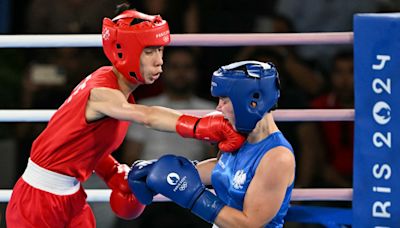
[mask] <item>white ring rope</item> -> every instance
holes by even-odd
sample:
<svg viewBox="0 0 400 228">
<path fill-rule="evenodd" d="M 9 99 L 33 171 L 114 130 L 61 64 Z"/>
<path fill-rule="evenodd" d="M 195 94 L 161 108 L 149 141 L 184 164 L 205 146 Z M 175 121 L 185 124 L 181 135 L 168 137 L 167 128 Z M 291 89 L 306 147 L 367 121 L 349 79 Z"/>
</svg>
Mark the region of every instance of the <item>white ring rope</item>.
<svg viewBox="0 0 400 228">
<path fill-rule="evenodd" d="M 262 45 L 310 45 L 333 44 L 353 44 L 353 32 L 320 32 L 318 33 L 268 33 L 224 34 L 171 34 L 171 46 L 239 46 Z M 53 35 L 39 35 L 0 35 L 0 48 L 41 48 L 64 47 L 102 47 L 101 35 L 97 34 L 93 34 L 87 35 L 83 34 L 69 35 L 65 34 Z"/>
<path fill-rule="evenodd" d="M 293 121 L 354 121 L 354 109 L 290 109 L 284 110 L 279 110 L 273 111 L 273 114 L 276 121 L 286 121 L 284 122 Z M 0 110 L 0 122 L 47 122 L 56 110 L 30 110 Z M 216 110 L 196 110 L 178 110 L 184 113 L 198 116 L 202 116 L 214 111 Z"/>
<path fill-rule="evenodd" d="M 339 189 L 293 189 L 291 201 L 352 201 L 352 196 L 353 190 L 350 188 L 341 188 Z M 85 191 L 87 194 L 87 202 L 108 202 L 112 190 L 106 189 L 86 189 Z M 12 194 L 12 190 L 0 190 L 0 202 L 8 202 Z M 153 202 L 163 202 L 170 201 L 169 199 L 161 195 L 156 195 L 153 200 Z"/>
</svg>

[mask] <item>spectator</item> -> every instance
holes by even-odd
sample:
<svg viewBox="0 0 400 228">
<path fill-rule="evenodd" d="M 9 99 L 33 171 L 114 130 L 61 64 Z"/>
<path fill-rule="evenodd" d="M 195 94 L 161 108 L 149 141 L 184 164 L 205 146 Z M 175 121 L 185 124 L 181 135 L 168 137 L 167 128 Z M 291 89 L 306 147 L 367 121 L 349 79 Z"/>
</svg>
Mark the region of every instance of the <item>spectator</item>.
<svg viewBox="0 0 400 228">
<path fill-rule="evenodd" d="M 305 0 L 301 1 L 293 0 L 278 0 L 276 7 L 276 12 L 289 18 L 294 23 L 294 29 L 298 32 L 339 32 L 352 31 L 352 27 L 353 15 L 356 13 L 373 13 L 378 11 L 382 1 L 369 0 L 361 1 L 335 0 L 324 1 L 318 0 Z M 303 46 L 299 47 L 299 53 L 301 57 L 318 65 L 327 69 L 331 61 L 332 57 L 337 50 L 337 46 L 315 45 L 313 46 Z"/>
<path fill-rule="evenodd" d="M 325 183 L 331 187 L 352 187 L 352 181 L 353 147 L 353 136 L 354 122 L 319 122 L 319 127 L 321 139 L 321 143 L 326 146 L 318 153 L 323 153 L 324 160 L 321 163 L 323 168 L 322 177 Z M 311 107 L 318 109 L 350 109 L 354 108 L 354 97 L 353 64 L 353 56 L 351 52 L 346 51 L 342 51 L 335 54 L 331 76 L 331 90 L 312 101 Z M 317 144 L 319 140 L 315 140 Z"/>
<path fill-rule="evenodd" d="M 274 56 L 279 55 L 281 68 L 283 67 L 286 75 L 285 80 L 304 93 L 309 98 L 319 95 L 324 88 L 325 84 L 325 80 L 320 71 L 316 68 L 302 59 L 297 53 L 297 50 L 292 46 L 279 46 L 263 47 L 250 46 L 242 48 L 236 59 L 246 59 L 253 53 L 259 53 L 264 51 L 262 50 L 269 50 L 274 52 Z M 289 18 L 282 15 L 276 14 L 262 20 L 260 16 L 256 27 L 253 29 L 257 32 L 280 33 L 294 33 L 293 23 Z"/>
<path fill-rule="evenodd" d="M 293 21 L 295 30 L 302 32 L 314 32 L 327 31 L 331 32 L 336 31 L 348 31 L 352 29 L 352 18 L 354 13 L 369 12 L 374 12 L 379 6 L 379 1 L 369 0 L 360 2 L 341 0 L 322 1 L 316 0 L 305 0 L 300 2 L 292 0 L 279 0 L 276 6 L 276 12 L 286 16 Z"/>
<path fill-rule="evenodd" d="M 104 0 L 97 1 L 95 5 L 83 0 L 67 0 L 58 2 L 49 0 L 32 0 L 28 7 L 25 25 L 26 29 L 21 32 L 32 34 L 97 34 L 101 29 L 101 22 L 104 17 L 110 17 L 114 15 L 115 6 L 115 2 Z M 57 72 L 62 72 L 66 77 L 66 82 L 64 83 L 65 91 L 65 96 L 68 96 L 68 92 L 82 79 L 82 75 L 89 75 L 91 69 L 98 67 L 107 63 L 105 58 L 102 57 L 101 49 L 85 48 L 66 48 L 29 50 L 30 54 L 35 59 L 30 59 L 28 68 L 28 72 L 31 72 L 38 67 L 44 66 L 50 68 L 55 68 Z"/>
</svg>

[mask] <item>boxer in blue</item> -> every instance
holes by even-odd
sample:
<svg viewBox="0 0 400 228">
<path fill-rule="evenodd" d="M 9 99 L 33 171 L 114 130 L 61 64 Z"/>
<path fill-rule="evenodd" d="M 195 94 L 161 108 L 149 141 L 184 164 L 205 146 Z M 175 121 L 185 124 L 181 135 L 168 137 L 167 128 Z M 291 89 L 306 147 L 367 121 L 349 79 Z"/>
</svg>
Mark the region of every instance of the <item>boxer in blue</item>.
<svg viewBox="0 0 400 228">
<path fill-rule="evenodd" d="M 147 204 L 151 203 L 153 196 L 158 193 L 162 194 L 181 206 L 189 209 L 195 214 L 218 227 L 283 227 L 285 216 L 287 212 L 294 183 L 295 173 L 295 160 L 292 147 L 279 130 L 270 111 L 275 109 L 280 93 L 278 72 L 272 64 L 253 61 L 242 61 L 222 67 L 212 75 L 211 91 L 212 95 L 219 98 L 217 109 L 228 119 L 237 130 L 247 135 L 247 140 L 238 151 L 231 153 L 221 152 L 221 156 L 195 164 L 185 158 L 172 155 L 165 155 L 158 160 L 137 162 L 133 165 L 128 177 L 130 187 L 141 203 Z M 216 196 L 207 189 L 206 185 L 212 185 L 215 190 Z"/>
</svg>

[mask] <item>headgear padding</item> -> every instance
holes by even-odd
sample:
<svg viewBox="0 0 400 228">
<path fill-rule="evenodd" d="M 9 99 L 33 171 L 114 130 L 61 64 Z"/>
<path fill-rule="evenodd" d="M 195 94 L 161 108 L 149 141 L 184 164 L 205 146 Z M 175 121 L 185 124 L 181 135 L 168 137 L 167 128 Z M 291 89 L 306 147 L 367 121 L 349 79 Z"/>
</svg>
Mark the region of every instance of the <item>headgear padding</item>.
<svg viewBox="0 0 400 228">
<path fill-rule="evenodd" d="M 235 126 L 238 131 L 249 133 L 254 129 L 258 121 L 277 104 L 278 99 L 280 95 L 278 72 L 273 64 L 254 61 L 241 61 L 220 68 L 213 73 L 211 85 L 211 94 L 215 97 L 229 97 L 233 106 L 235 117 Z"/>
<path fill-rule="evenodd" d="M 111 20 L 108 18 L 104 18 L 103 22 L 102 39 L 104 52 L 107 57 L 120 73 L 130 82 L 134 84 L 144 83 L 144 80 L 140 72 L 140 55 L 145 47 L 154 46 L 164 46 L 170 44 L 170 32 L 167 22 L 158 15 L 154 16 L 141 13 L 135 10 L 127 10 Z M 135 24 L 131 24 L 134 19 L 143 20 L 142 22 Z"/>
</svg>

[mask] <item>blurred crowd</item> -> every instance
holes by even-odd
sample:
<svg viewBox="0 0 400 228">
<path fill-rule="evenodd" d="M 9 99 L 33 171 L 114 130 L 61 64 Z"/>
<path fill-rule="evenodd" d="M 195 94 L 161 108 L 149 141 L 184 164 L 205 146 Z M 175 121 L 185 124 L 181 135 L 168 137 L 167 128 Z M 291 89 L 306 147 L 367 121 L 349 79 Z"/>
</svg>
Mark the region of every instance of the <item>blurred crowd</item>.
<svg viewBox="0 0 400 228">
<path fill-rule="evenodd" d="M 220 66 L 235 61 L 251 59 L 272 62 L 276 65 L 280 74 L 282 91 L 278 109 L 352 109 L 354 105 L 353 82 L 353 60 L 352 45 L 315 45 L 309 46 L 278 46 L 264 47 L 258 46 L 236 47 L 166 47 L 162 77 L 155 84 L 141 87 L 134 94 L 138 103 L 166 106 L 176 109 L 214 109 L 217 101 L 210 96 L 210 75 Z M 359 1 L 337 0 L 274 0 L 268 1 L 254 0 L 250 2 L 242 0 L 229 1 L 165 0 L 136 0 L 137 10 L 150 14 L 159 14 L 168 21 L 172 34 L 193 33 L 289 33 L 312 32 L 341 32 L 352 31 L 352 21 L 354 13 L 400 12 L 400 2 L 393 0 L 369 0 Z M 0 109 L 57 109 L 77 83 L 100 66 L 108 64 L 101 48 L 70 48 L 12 49 L 2 48 L 0 52 Z M 297 162 L 296 187 L 352 187 L 353 122 L 278 122 L 279 127 L 293 145 Z M 124 1 L 98 0 L 94 2 L 79 0 L 54 1 L 50 0 L 0 0 L 0 34 L 100 34 L 103 17 L 113 17 L 116 5 Z M 184 139 L 172 134 L 156 132 L 133 124 L 123 145 L 114 155 L 121 161 L 129 164 L 138 159 L 155 159 L 166 153 L 173 153 L 200 160 L 216 155 L 215 146 L 194 140 Z M 0 123 L 0 189 L 10 189 L 22 173 L 28 159 L 31 143 L 44 128 L 46 123 Z M 117 219 L 112 213 L 107 204 L 95 203 L 93 208 L 96 215 L 98 227 L 207 227 L 209 226 L 183 209 L 168 203 L 152 204 L 138 220 L 129 222 Z M 91 188 L 106 188 L 94 177 L 85 184 Z M 0 226 L 4 227 L 4 204 L 0 204 Z"/>
</svg>

